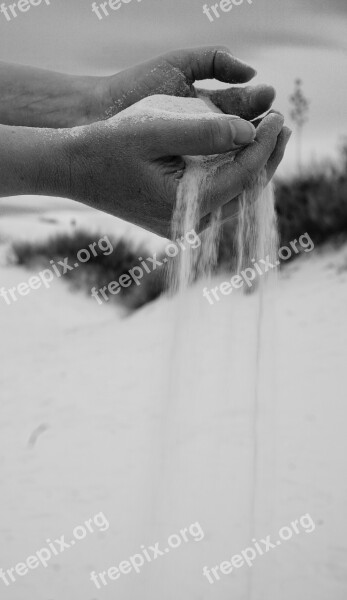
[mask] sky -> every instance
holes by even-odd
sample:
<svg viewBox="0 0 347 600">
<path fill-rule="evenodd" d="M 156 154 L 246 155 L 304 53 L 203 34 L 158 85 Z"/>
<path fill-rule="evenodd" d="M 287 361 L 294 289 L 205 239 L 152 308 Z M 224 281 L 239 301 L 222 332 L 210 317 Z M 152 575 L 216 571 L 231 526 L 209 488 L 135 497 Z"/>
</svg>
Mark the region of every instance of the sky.
<svg viewBox="0 0 347 600">
<path fill-rule="evenodd" d="M 43 0 L 42 4 L 20 14 L 9 22 L 0 13 L 0 56 L 2 60 L 42 67 L 70 73 L 95 75 L 110 74 L 172 49 L 208 45 L 227 45 L 235 55 L 250 63 L 259 72 L 253 83 L 269 83 L 278 90 L 275 107 L 284 113 L 290 126 L 288 99 L 294 88 L 294 80 L 299 76 L 303 81 L 304 91 L 310 102 L 310 117 L 304 133 L 303 152 L 305 163 L 334 156 L 342 135 L 347 135 L 347 0 L 255 0 L 251 3 L 246 0 L 211 22 L 203 12 L 204 3 L 209 7 L 216 2 L 200 0 L 130 0 L 117 11 L 108 10 L 111 14 L 100 21 L 91 9 L 92 3 L 88 0 L 50 0 L 50 6 Z M 289 147 L 281 172 L 295 170 L 295 136 Z M 209 82 L 210 87 L 217 84 Z"/>
</svg>

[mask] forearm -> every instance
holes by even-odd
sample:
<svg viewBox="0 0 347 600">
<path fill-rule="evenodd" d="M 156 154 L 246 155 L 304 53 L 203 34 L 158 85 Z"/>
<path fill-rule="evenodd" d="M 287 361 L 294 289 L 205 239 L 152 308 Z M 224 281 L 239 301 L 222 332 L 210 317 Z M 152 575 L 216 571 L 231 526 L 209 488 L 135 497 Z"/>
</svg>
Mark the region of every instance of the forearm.
<svg viewBox="0 0 347 600">
<path fill-rule="evenodd" d="M 83 77 L 68 75 L 30 67 L 0 62 L 0 123 L 6 125 L 13 125 L 31 127 L 47 127 L 51 128 L 72 127 L 89 123 L 102 118 L 102 90 L 103 78 L 95 77 Z"/>
<path fill-rule="evenodd" d="M 70 197 L 70 183 L 71 163 L 73 155 L 72 140 L 68 130 L 58 130 L 18 127 L 0 126 L 0 197 L 23 195 L 41 195 Z"/>
</svg>

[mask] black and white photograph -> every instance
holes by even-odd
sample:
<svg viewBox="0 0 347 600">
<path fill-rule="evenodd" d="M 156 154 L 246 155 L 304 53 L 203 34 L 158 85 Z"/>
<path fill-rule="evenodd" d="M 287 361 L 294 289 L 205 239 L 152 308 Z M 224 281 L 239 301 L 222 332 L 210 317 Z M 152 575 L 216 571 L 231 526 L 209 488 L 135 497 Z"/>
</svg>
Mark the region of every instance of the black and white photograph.
<svg viewBox="0 0 347 600">
<path fill-rule="evenodd" d="M 347 596 L 347 147 L 347 0 L 95 0 L 4 0 L 0 6 L 0 600 L 346 600 Z"/>
</svg>

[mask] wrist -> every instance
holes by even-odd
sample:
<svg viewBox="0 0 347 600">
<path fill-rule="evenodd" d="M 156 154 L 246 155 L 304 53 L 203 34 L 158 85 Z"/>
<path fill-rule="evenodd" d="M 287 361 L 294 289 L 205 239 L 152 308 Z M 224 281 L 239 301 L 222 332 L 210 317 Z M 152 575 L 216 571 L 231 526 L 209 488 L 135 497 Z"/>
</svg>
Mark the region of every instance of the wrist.
<svg viewBox="0 0 347 600">
<path fill-rule="evenodd" d="M 73 115 L 67 118 L 68 122 L 66 126 L 71 127 L 87 125 L 107 118 L 107 109 L 113 102 L 108 98 L 109 94 L 108 88 L 107 77 L 82 77 L 77 78 L 74 82 L 74 89 L 72 93 L 75 97 L 73 101 L 74 106 Z"/>
<path fill-rule="evenodd" d="M 0 78 L 1 82 L 0 97 L 0 121 L 3 125 L 39 128 L 62 128 L 83 125 L 102 118 L 105 110 L 103 103 L 105 78 L 101 77 L 77 76 L 43 70 L 20 65 L 9 65 L 0 61 Z"/>
<path fill-rule="evenodd" d="M 107 144 L 104 135 L 105 123 L 97 121 L 90 124 L 79 127 L 75 127 L 71 129 L 63 130 L 62 138 L 58 143 L 68 163 L 68 177 L 63 177 L 63 185 L 65 185 L 65 191 L 64 196 L 87 205 L 97 208 L 99 201 L 98 195 L 94 188 L 96 174 L 100 169 L 100 164 L 102 171 L 103 162 L 102 153 Z M 113 146 L 113 151 L 116 145 L 114 141 Z M 101 139 L 101 147 L 98 146 Z"/>
<path fill-rule="evenodd" d="M 72 144 L 68 134 L 69 130 L 63 130 L 2 126 L 0 130 L 0 196 L 27 195 L 40 195 L 69 197 L 69 177 L 72 154 Z"/>
</svg>

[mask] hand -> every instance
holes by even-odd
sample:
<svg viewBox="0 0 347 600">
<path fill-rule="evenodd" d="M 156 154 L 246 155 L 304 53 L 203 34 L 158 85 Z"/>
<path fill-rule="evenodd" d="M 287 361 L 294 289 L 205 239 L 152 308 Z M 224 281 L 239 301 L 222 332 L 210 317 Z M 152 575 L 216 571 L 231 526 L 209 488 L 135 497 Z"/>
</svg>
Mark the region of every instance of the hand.
<svg viewBox="0 0 347 600">
<path fill-rule="evenodd" d="M 271 176 L 282 158 L 287 139 L 286 130 L 282 131 L 283 117 L 277 114 L 271 114 L 264 118 L 257 130 L 254 143 L 255 129 L 250 123 L 221 114 L 208 114 L 195 117 L 190 114 L 182 114 L 179 120 L 171 114 L 151 109 L 146 100 L 106 121 L 82 128 L 81 135 L 73 137 L 70 150 L 69 191 L 67 196 L 136 224 L 164 237 L 170 237 L 170 224 L 178 186 L 185 169 L 184 155 L 208 155 L 224 153 L 243 147 L 235 161 L 229 163 L 214 176 L 207 194 L 202 198 L 201 211 L 202 224 L 212 210 L 228 204 L 227 211 L 231 200 L 237 197 L 245 187 L 250 184 L 266 164 Z"/>
<path fill-rule="evenodd" d="M 2 125 L 58 129 L 81 126 L 109 118 L 146 97 L 158 94 L 192 98 L 206 94 L 224 113 L 237 115 L 248 120 L 258 117 L 269 109 L 275 96 L 273 88 L 266 86 L 239 88 L 211 92 L 197 89 L 193 85 L 196 80 L 208 78 L 215 78 L 227 83 L 244 83 L 252 79 L 255 74 L 254 70 L 232 56 L 228 49 L 217 47 L 192 50 L 183 50 L 170 53 L 110 77 L 89 77 L 63 74 L 25 66 L 0 62 L 0 121 Z"/>
<path fill-rule="evenodd" d="M 284 156 L 286 147 L 293 133 L 287 126 L 283 126 L 277 138 L 275 148 L 270 155 L 269 152 L 272 146 L 274 137 L 280 123 L 284 121 L 283 116 L 276 111 L 272 111 L 263 119 L 258 120 L 253 124 L 257 126 L 255 142 L 250 147 L 238 152 L 233 162 L 225 160 L 218 170 L 218 185 L 215 179 L 212 195 L 213 211 L 219 204 L 221 199 L 225 199 L 229 192 L 229 202 L 223 202 L 222 219 L 223 223 L 237 217 L 239 208 L 238 195 L 233 196 L 231 182 L 235 176 L 235 170 L 239 175 L 243 189 L 250 188 L 256 184 L 258 175 L 265 167 L 267 184 L 271 181 Z M 200 229 L 205 229 L 209 224 L 211 215 L 208 215 L 201 220 Z"/>
<path fill-rule="evenodd" d="M 203 95 L 210 97 L 213 103 L 225 113 L 236 115 L 248 120 L 254 119 L 269 110 L 275 97 L 275 91 L 271 86 L 261 85 L 255 87 L 249 86 L 242 88 L 230 88 L 226 90 L 216 91 L 198 90 L 194 85 L 194 81 L 214 78 L 229 84 L 245 83 L 251 80 L 256 74 L 255 70 L 233 56 L 228 48 L 220 47 L 207 47 L 202 48 L 172 52 L 110 77 L 98 79 L 96 111 L 92 111 L 94 116 L 94 120 L 101 120 L 114 115 L 148 96 L 159 94 L 183 97 L 196 97 Z"/>
</svg>

